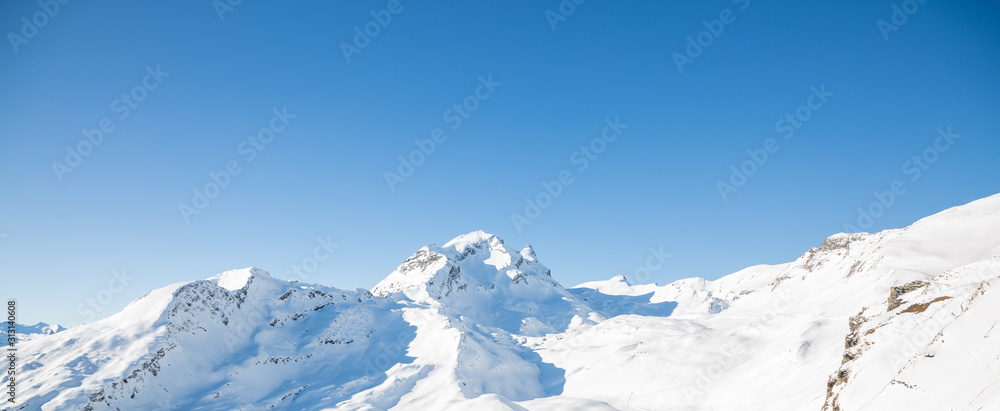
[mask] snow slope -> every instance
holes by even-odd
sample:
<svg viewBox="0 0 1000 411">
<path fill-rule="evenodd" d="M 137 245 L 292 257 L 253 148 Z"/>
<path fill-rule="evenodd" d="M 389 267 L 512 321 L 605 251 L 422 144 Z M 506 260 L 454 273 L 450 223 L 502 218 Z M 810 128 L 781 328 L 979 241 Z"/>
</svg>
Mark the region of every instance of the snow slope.
<svg viewBox="0 0 1000 411">
<path fill-rule="evenodd" d="M 688 279 L 665 285 L 632 285 L 622 276 L 565 289 L 528 246 L 518 252 L 493 235 L 478 231 L 418 251 L 372 289 L 350 291 L 276 279 L 257 268 L 229 271 L 204 280 L 176 284 L 149 292 L 114 316 L 21 343 L 17 409 L 429 409 L 816 410 L 903 409 L 926 410 L 1000 410 L 1000 198 L 996 195 L 922 219 L 909 227 L 872 234 L 837 234 L 787 264 L 754 266 L 714 281 Z"/>
<path fill-rule="evenodd" d="M 653 289 L 651 300 L 678 300 L 679 307 L 670 318 L 616 318 L 586 329 L 573 330 L 555 338 L 534 339 L 532 347 L 544 358 L 567 371 L 566 393 L 602 392 L 591 396 L 621 409 L 744 410 L 803 409 L 900 409 L 929 410 L 1000 409 L 1000 381 L 994 371 L 1000 368 L 1000 348 L 985 331 L 997 323 L 1000 313 L 988 304 L 999 296 L 992 291 L 1000 272 L 1000 195 L 996 195 L 922 219 L 908 228 L 872 234 L 837 234 L 788 265 L 752 267 L 715 281 L 691 279 Z M 933 361 L 908 347 L 930 344 L 921 336 L 954 327 L 954 338 L 940 337 L 955 361 Z M 891 290 L 918 281 L 930 282 L 923 293 L 902 294 L 903 307 L 888 311 Z M 647 294 L 649 286 L 624 287 L 619 279 L 583 285 L 628 294 Z M 941 296 L 951 298 L 931 304 L 925 313 L 901 313 L 911 303 L 930 303 Z M 597 349 L 619 354 L 596 363 L 584 352 Z M 927 368 L 924 384 L 910 383 L 903 377 Z M 646 375 L 637 386 L 617 383 L 626 375 Z M 907 359 L 888 364 L 878 362 L 891 355 Z M 845 363 L 845 350 L 860 358 Z M 941 315 L 940 323 L 928 322 L 928 315 Z M 655 335 L 671 337 L 653 338 L 643 335 L 656 328 Z M 862 334 L 860 343 L 849 343 L 858 332 Z M 954 384 L 965 384 L 965 391 L 952 390 Z M 963 311 L 964 320 L 947 321 Z M 964 383 L 971 379 L 982 379 L 974 385 Z M 966 362 L 979 364 L 967 371 Z M 879 331 L 864 335 L 875 326 Z"/>
<path fill-rule="evenodd" d="M 386 409 L 397 405 L 425 409 L 466 409 L 470 406 L 508 410 L 515 402 L 555 395 L 561 391 L 562 373 L 521 345 L 517 337 L 564 331 L 571 323 L 595 323 L 607 317 L 575 297 L 554 281 L 529 247 L 515 253 L 494 236 L 476 231 L 440 247 L 430 246 L 418 251 L 374 289 L 376 294 L 360 289 L 351 291 L 275 279 L 256 267 L 229 271 L 202 281 L 180 283 L 150 292 L 111 317 L 21 344 L 21 363 L 17 409 L 135 409 L 182 408 L 231 409 L 244 407 Z M 587 400 L 562 399 L 564 404 L 591 404 Z"/>
</svg>

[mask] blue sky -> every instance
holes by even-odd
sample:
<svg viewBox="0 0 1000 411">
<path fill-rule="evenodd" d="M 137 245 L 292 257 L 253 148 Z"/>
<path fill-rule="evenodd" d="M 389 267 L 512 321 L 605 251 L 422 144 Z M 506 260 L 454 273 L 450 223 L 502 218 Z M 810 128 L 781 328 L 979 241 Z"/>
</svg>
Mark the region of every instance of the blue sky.
<svg viewBox="0 0 1000 411">
<path fill-rule="evenodd" d="M 865 231 L 902 227 L 938 211 L 998 192 L 1000 142 L 1000 37 L 997 2 L 929 1 L 915 8 L 900 1 L 791 2 L 763 1 L 612 2 L 589 0 L 571 9 L 557 1 L 439 3 L 402 1 L 286 3 L 245 1 L 220 13 L 211 1 L 171 3 L 3 2 L 0 6 L 0 91 L 0 273 L 5 297 L 19 299 L 21 321 L 73 324 L 109 315 L 154 287 L 207 277 L 228 269 L 258 265 L 278 277 L 313 257 L 319 238 L 339 244 L 331 256 L 313 266 L 305 280 L 344 288 L 371 287 L 417 249 L 479 228 L 498 235 L 514 248 L 529 243 L 565 286 L 644 268 L 652 248 L 672 254 L 647 277 L 660 284 L 691 276 L 716 278 L 754 264 L 788 262 L 859 219 L 859 206 L 876 212 Z M 546 204 L 529 224 L 514 225 L 512 214 L 525 215 L 526 198 Z M 385 173 L 400 173 L 400 157 L 411 157 L 420 163 L 391 189 Z M 227 185 L 194 209 L 194 192 L 214 183 L 210 172 Z M 899 191 L 888 207 L 870 206 L 897 181 Z M 90 151 L 82 131 L 110 129 Z M 915 11 L 890 31 L 895 6 Z M 88 151 L 74 167 L 68 166 L 66 149 Z M 413 154 L 426 139 L 439 139 L 430 155 Z M 378 34 L 355 44 L 355 27 Z M 604 135 L 606 120 L 627 125 Z M 787 140 L 788 114 L 800 125 Z M 348 62 L 341 43 L 358 48 Z M 559 195 L 547 202 L 543 182 Z M 730 167 L 753 172 L 743 181 Z M 733 186 L 722 201 L 719 182 Z M 913 155 L 935 160 L 917 166 Z M 573 183 L 553 186 L 561 174 Z M 183 216 L 181 203 L 199 212 Z M 229 165 L 239 173 L 220 176 Z"/>
</svg>

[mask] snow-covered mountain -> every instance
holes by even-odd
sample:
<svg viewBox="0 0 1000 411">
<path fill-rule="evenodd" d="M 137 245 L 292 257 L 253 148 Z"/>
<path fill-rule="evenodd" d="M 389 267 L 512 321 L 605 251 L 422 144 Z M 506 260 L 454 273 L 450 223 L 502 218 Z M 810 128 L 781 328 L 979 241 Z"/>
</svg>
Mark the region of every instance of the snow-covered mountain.
<svg viewBox="0 0 1000 411">
<path fill-rule="evenodd" d="M 229 271 L 205 280 L 182 283 L 151 291 L 111 317 L 21 343 L 17 404 L 10 409 L 427 409 L 818 410 L 1000 410 L 1000 194 L 924 218 L 909 227 L 872 234 L 836 234 L 789 264 L 754 266 L 716 280 L 688 279 L 665 285 L 632 285 L 622 276 L 565 289 L 528 246 L 518 252 L 495 236 L 478 231 L 419 250 L 369 292 L 284 281 L 255 268 Z"/>
<path fill-rule="evenodd" d="M 33 325 L 15 324 L 15 332 L 17 340 L 23 342 L 42 336 L 50 335 L 65 330 L 66 328 L 60 325 L 52 325 L 40 322 Z M 7 341 L 8 336 L 7 327 L 0 327 L 0 341 Z"/>
</svg>

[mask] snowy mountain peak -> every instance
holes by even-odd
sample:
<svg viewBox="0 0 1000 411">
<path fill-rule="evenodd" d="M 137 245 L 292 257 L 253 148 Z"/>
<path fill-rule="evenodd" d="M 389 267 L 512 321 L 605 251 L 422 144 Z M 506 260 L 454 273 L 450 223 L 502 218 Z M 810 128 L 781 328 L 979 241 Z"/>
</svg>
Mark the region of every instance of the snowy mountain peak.
<svg viewBox="0 0 1000 411">
<path fill-rule="evenodd" d="M 401 292 L 418 301 L 428 298 L 438 300 L 455 292 L 494 289 L 499 285 L 522 282 L 529 276 L 550 276 L 550 271 L 538 262 L 532 249 L 528 246 L 520 253 L 506 246 L 503 240 L 496 236 L 480 230 L 454 238 L 441 247 L 432 244 L 422 248 L 406 260 L 394 271 L 374 287 L 373 293 L 382 296 Z"/>
<path fill-rule="evenodd" d="M 521 250 L 520 255 L 525 259 L 530 261 L 537 262 L 537 258 L 533 248 L 530 244 L 527 245 Z"/>
<path fill-rule="evenodd" d="M 215 282 L 221 287 L 231 291 L 243 288 L 247 283 L 251 277 L 272 278 L 267 271 L 256 267 L 249 267 L 242 269 L 230 270 L 219 274 L 208 279 Z"/>
<path fill-rule="evenodd" d="M 21 362 L 18 409 L 437 409 L 557 410 L 566 409 L 681 409 L 695 411 L 727 409 L 945 409 L 995 410 L 1000 400 L 1000 215 L 1000 196 L 994 196 L 927 217 L 908 227 L 871 234 L 836 234 L 787 264 L 753 266 L 712 281 L 692 277 L 665 285 L 631 284 L 623 275 L 566 289 L 553 279 L 528 245 L 518 253 L 494 235 L 478 231 L 418 250 L 374 288 L 375 294 L 279 280 L 253 267 L 153 290 L 109 318 L 24 341 L 18 350 Z"/>
<path fill-rule="evenodd" d="M 37 330 L 38 334 L 48 335 L 65 330 L 66 328 L 60 325 L 51 325 L 43 322 L 39 322 L 34 325 L 26 326 L 29 329 L 33 330 Z"/>
<path fill-rule="evenodd" d="M 454 248 L 460 250 L 471 246 L 474 247 L 478 244 L 482 243 L 491 245 L 496 243 L 503 244 L 503 240 L 493 234 L 487 233 L 481 230 L 477 230 L 463 235 L 458 236 L 446 243 L 442 248 Z"/>
<path fill-rule="evenodd" d="M 423 304 L 430 304 L 466 317 L 475 318 L 482 324 L 498 327 L 512 332 L 525 333 L 549 332 L 565 328 L 576 314 L 585 319 L 593 309 L 577 299 L 551 278 L 551 271 L 538 261 L 533 249 L 529 246 L 519 252 L 505 245 L 499 237 L 479 230 L 455 238 L 441 247 L 430 245 L 424 247 L 408 258 L 395 270 L 373 288 L 372 293 L 378 296 L 405 299 Z"/>
</svg>

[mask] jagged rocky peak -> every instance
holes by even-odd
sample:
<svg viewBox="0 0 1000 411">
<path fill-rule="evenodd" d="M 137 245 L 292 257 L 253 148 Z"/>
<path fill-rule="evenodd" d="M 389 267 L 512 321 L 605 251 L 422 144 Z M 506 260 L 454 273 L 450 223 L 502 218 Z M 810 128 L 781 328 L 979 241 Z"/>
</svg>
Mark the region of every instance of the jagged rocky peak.
<svg viewBox="0 0 1000 411">
<path fill-rule="evenodd" d="M 909 227 L 870 234 L 837 234 L 790 263 L 754 266 L 714 281 L 691 277 L 668 285 L 630 284 L 623 275 L 566 289 L 550 278 L 530 247 L 510 249 L 498 237 L 478 231 L 419 249 L 374 289 L 384 296 L 274 279 L 256 268 L 227 271 L 207 279 L 173 284 L 150 292 L 111 317 L 23 342 L 17 350 L 22 362 L 18 399 L 20 409 L 265 409 L 595 409 L 773 409 L 776 397 L 789 409 L 863 409 L 996 410 L 1000 401 L 1000 326 L 1000 196 L 993 196 L 928 217 Z"/>
<path fill-rule="evenodd" d="M 405 260 L 396 270 L 404 273 L 421 271 L 437 262 L 442 261 L 446 258 L 442 253 L 431 251 L 428 246 L 419 250 L 414 254 Z"/>
<path fill-rule="evenodd" d="M 887 233 L 891 234 L 891 230 L 880 234 L 858 233 L 839 233 L 826 238 L 819 247 L 813 247 L 798 258 L 798 265 L 810 272 L 831 263 L 835 264 L 842 261 L 850 259 L 854 262 L 868 245 L 876 243 L 879 238 L 883 238 Z M 855 267 L 847 276 L 852 275 L 854 271 L 861 267 Z"/>
<path fill-rule="evenodd" d="M 538 262 L 535 252 L 532 246 L 529 244 L 524 247 L 521 251 L 520 254 L 524 259 L 535 262 Z"/>
<path fill-rule="evenodd" d="M 502 239 L 492 234 L 478 230 L 471 233 L 459 236 L 445 244 L 438 252 L 454 261 L 459 262 L 475 257 L 474 260 L 482 262 L 500 269 L 508 267 L 517 268 L 525 264 L 525 260 L 531 263 L 539 263 L 534 249 L 528 244 L 519 252 L 507 246 Z"/>
<path fill-rule="evenodd" d="M 373 293 L 382 296 L 397 292 L 405 292 L 412 297 L 420 296 L 437 298 L 458 291 L 477 289 L 492 289 L 499 284 L 504 285 L 511 282 L 522 282 L 529 277 L 550 277 L 550 271 L 539 262 L 533 248 L 529 245 L 519 252 L 507 246 L 500 237 L 478 230 L 457 237 L 440 246 L 431 244 L 422 248 L 406 260 L 395 270 L 372 289 Z"/>
<path fill-rule="evenodd" d="M 840 233 L 831 236 L 824 240 L 824 241 L 819 248 L 819 251 L 824 252 L 828 252 L 840 249 L 849 250 L 851 243 L 865 238 L 870 234 L 864 233 Z"/>
<path fill-rule="evenodd" d="M 802 256 L 813 259 L 817 256 L 832 256 L 837 255 L 842 256 L 850 253 L 852 246 L 869 238 L 873 234 L 863 233 L 838 233 L 826 238 L 819 247 L 813 247 Z"/>
</svg>

